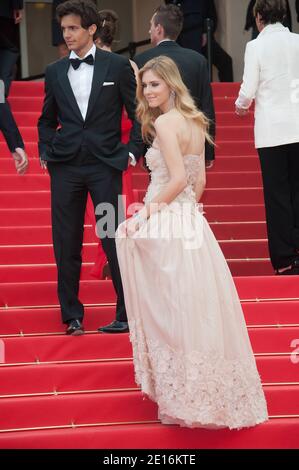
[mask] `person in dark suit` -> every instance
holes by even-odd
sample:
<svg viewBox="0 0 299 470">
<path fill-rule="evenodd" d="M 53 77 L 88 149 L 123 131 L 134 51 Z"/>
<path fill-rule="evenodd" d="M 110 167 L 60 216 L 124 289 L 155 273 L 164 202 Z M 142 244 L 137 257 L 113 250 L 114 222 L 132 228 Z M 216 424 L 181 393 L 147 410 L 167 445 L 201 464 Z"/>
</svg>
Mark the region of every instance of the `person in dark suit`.
<svg viewBox="0 0 299 470">
<path fill-rule="evenodd" d="M 182 28 L 183 22 L 183 16 L 179 7 L 172 4 L 158 6 L 150 22 L 150 30 L 151 42 L 155 47 L 135 56 L 134 60 L 140 69 L 148 60 L 161 55 L 170 57 L 175 62 L 178 67 L 184 82 L 193 97 L 198 108 L 205 113 L 210 120 L 210 134 L 215 138 L 215 115 L 213 99 L 211 87 L 209 80 L 207 62 L 204 56 L 193 50 L 184 48 L 177 44 L 176 40 Z M 214 147 L 207 142 L 205 154 L 207 168 L 212 166 L 215 157 L 214 152 Z"/>
<path fill-rule="evenodd" d="M 52 226 L 54 250 L 58 272 L 58 292 L 63 322 L 67 324 L 66 334 L 79 335 L 83 333 L 82 323 L 84 312 L 84 308 L 78 297 L 84 218 L 87 196 L 90 192 L 95 209 L 100 238 L 110 266 L 112 279 L 117 295 L 116 320 L 109 325 L 98 330 L 105 332 L 128 332 L 128 327 L 121 280 L 116 253 L 114 234 L 118 223 L 118 196 L 122 191 L 122 171 L 127 168 L 130 158 L 139 157 L 143 147 L 139 125 L 135 119 L 135 105 L 136 83 L 135 76 L 128 59 L 113 53 L 97 49 L 94 43 L 94 36 L 97 30 L 98 14 L 96 6 L 89 0 L 70 0 L 58 6 L 57 11 L 66 44 L 71 52 L 69 58 L 63 58 L 47 67 L 45 75 L 45 96 L 43 108 L 38 124 L 39 136 L 39 149 L 42 165 L 47 166 L 51 181 Z M 133 124 L 128 144 L 121 144 L 121 117 L 124 105 Z M 104 212 L 109 211 L 111 207 L 115 210 L 115 220 L 111 220 L 108 212 L 107 233 L 99 228 L 103 222 Z"/>
<path fill-rule="evenodd" d="M 23 0 L 1 0 L 0 5 L 0 60 L 0 76 L 5 84 L 5 94 L 8 96 L 10 86 L 13 76 L 14 68 L 19 56 L 19 51 L 17 46 L 18 24 L 22 21 Z"/>
<path fill-rule="evenodd" d="M 255 18 L 253 13 L 253 9 L 255 5 L 256 1 L 257 0 L 250 0 L 249 4 L 248 5 L 246 16 L 245 30 L 248 31 L 252 28 L 252 39 L 254 39 L 258 36 L 259 32 L 257 28 Z M 286 6 L 286 15 L 284 19 L 282 24 L 286 27 L 288 27 L 292 32 L 292 20 L 290 7 L 289 2 L 288 0 L 285 0 Z M 295 5 L 296 10 L 297 14 L 297 20 L 299 23 L 299 0 L 296 0 Z"/>
<path fill-rule="evenodd" d="M 0 102 L 0 129 L 3 134 L 8 146 L 14 160 L 17 173 L 21 175 L 25 173 L 27 169 L 28 165 L 28 159 L 26 154 L 24 150 L 24 144 L 22 138 L 12 114 L 8 102 Z"/>
<path fill-rule="evenodd" d="M 28 159 L 24 149 L 24 143 L 10 108 L 9 104 L 6 100 L 8 95 L 13 75 L 13 70 L 19 55 L 18 50 L 13 41 L 13 32 L 16 24 L 20 23 L 22 16 L 23 0 L 2 0 L 0 3 L 0 129 L 4 136 L 15 163 L 17 174 L 24 174 L 28 166 Z"/>
<path fill-rule="evenodd" d="M 222 48 L 215 38 L 215 33 L 217 29 L 218 22 L 218 18 L 214 0 L 209 0 L 207 5 L 207 9 L 206 13 L 207 17 L 212 20 L 212 36 L 211 40 L 212 58 L 212 62 L 218 70 L 219 80 L 222 82 L 233 82 L 233 64 L 231 56 Z M 203 47 L 202 51 L 203 55 L 207 58 L 208 53 L 207 40 L 207 36 L 205 32 L 203 38 Z"/>
<path fill-rule="evenodd" d="M 165 0 L 165 4 L 172 4 L 176 5 L 180 7 L 184 18 L 182 31 L 178 37 L 177 41 L 181 46 L 185 48 L 189 48 L 201 53 L 203 47 L 204 21 L 207 17 L 208 7 L 209 0 Z"/>
</svg>

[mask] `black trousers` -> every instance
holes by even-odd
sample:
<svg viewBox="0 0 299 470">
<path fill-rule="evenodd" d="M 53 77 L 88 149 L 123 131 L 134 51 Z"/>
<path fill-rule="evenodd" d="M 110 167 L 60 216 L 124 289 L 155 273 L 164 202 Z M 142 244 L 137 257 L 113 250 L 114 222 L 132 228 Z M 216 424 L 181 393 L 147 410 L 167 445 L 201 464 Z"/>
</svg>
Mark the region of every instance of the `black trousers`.
<svg viewBox="0 0 299 470">
<path fill-rule="evenodd" d="M 0 78 L 4 81 L 5 85 L 6 96 L 8 96 L 9 92 L 10 85 L 12 80 L 19 77 L 19 71 L 20 67 L 19 58 L 19 25 L 15 25 L 13 19 L 0 17 Z M 18 72 L 17 77 L 15 77 L 17 71 Z M 17 63 L 18 67 L 15 67 Z"/>
<path fill-rule="evenodd" d="M 222 48 L 216 40 L 212 36 L 212 41 L 211 45 L 212 51 L 212 61 L 218 71 L 219 79 L 222 82 L 233 82 L 233 64 L 231 56 Z M 207 46 L 205 46 L 202 51 L 203 55 L 207 58 Z"/>
<path fill-rule="evenodd" d="M 196 14 L 189 14 L 184 17 L 184 22 L 182 31 L 177 39 L 178 44 L 182 47 L 192 49 L 202 54 L 202 43 L 203 27 L 203 23 L 201 15 L 194 13 Z"/>
<path fill-rule="evenodd" d="M 71 163 L 47 163 L 51 181 L 52 230 L 54 250 L 58 273 L 58 295 L 61 307 L 62 319 L 64 323 L 72 319 L 83 320 L 84 308 L 78 297 L 80 276 L 82 260 L 81 254 L 83 238 L 85 212 L 88 193 L 90 193 L 95 209 L 100 204 L 107 203 L 112 205 L 115 211 L 115 224 L 107 235 L 101 235 L 102 245 L 107 257 L 110 267 L 112 280 L 117 296 L 116 319 L 120 321 L 127 321 L 121 277 L 117 258 L 114 234 L 119 222 L 118 211 L 118 196 L 122 191 L 122 173 L 102 162 L 91 159 L 86 163 L 78 164 L 78 160 Z M 107 219 L 107 211 L 101 209 L 100 213 L 96 215 L 97 225 L 103 222 L 102 216 Z"/>
<path fill-rule="evenodd" d="M 279 269 L 289 266 L 299 256 L 298 252 L 299 248 L 299 143 L 295 143 L 274 147 L 262 148 L 258 149 L 263 179 L 269 249 L 271 261 L 274 269 Z"/>
</svg>

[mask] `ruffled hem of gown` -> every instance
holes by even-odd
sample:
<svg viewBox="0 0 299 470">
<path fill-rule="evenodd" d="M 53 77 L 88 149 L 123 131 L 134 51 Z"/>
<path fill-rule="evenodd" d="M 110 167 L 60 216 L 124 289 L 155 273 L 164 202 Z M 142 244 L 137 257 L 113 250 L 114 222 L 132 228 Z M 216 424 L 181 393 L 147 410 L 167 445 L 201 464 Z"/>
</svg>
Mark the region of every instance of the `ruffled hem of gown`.
<svg viewBox="0 0 299 470">
<path fill-rule="evenodd" d="M 258 372 L 253 358 L 239 359 L 227 359 L 220 356 L 218 352 L 203 353 L 196 351 L 187 354 L 174 350 L 167 345 L 161 345 L 158 341 L 146 339 L 143 334 L 139 331 L 137 340 L 135 322 L 130 321 L 130 337 L 133 347 L 134 355 L 135 377 L 137 384 L 141 386 L 142 392 L 159 405 L 159 418 L 163 424 L 175 424 L 186 427 L 203 427 L 207 429 L 219 429 L 223 428 L 236 429 L 254 426 L 268 420 L 267 407 Z M 140 341 L 142 336 L 145 341 Z"/>
</svg>

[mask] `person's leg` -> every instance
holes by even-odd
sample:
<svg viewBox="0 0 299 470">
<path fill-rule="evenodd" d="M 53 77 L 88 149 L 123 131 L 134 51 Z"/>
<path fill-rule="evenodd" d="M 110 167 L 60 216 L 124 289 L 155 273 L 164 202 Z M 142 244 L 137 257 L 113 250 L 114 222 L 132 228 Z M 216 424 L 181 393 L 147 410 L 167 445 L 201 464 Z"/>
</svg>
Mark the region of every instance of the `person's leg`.
<svg viewBox="0 0 299 470">
<path fill-rule="evenodd" d="M 71 320 L 76 319 L 82 321 L 84 313 L 84 308 L 78 297 L 81 268 L 82 261 L 81 254 L 83 238 L 84 220 L 85 211 L 87 196 L 87 190 L 82 175 L 82 171 L 80 167 L 67 164 L 53 163 L 48 163 L 48 167 L 51 180 L 52 229 L 54 250 L 58 273 L 58 295 L 61 307 L 62 319 L 65 324 Z"/>
<path fill-rule="evenodd" d="M 231 56 L 221 47 L 215 39 L 212 39 L 212 57 L 213 63 L 216 67 L 218 71 L 219 77 L 220 82 L 233 82 L 233 64 Z"/>
<path fill-rule="evenodd" d="M 291 201 L 293 212 L 294 224 L 292 234 L 293 243 L 295 248 L 299 253 L 299 143 L 295 143 L 293 144 L 289 144 L 288 148 L 289 170 L 291 190 Z"/>
<path fill-rule="evenodd" d="M 115 231 L 121 221 L 120 218 L 123 219 L 122 198 L 117 196 L 122 195 L 122 172 L 115 169 L 103 163 L 99 162 L 98 164 L 90 165 L 91 170 L 88 180 L 88 187 L 94 205 L 97 224 L 97 231 L 98 235 L 101 239 L 102 245 L 108 259 L 113 284 L 117 295 L 116 320 L 120 322 L 127 322 L 127 318 L 124 300 L 124 296 L 121 278 L 116 251 L 115 238 Z M 118 207 L 118 201 L 121 205 L 121 207 Z M 104 207 L 107 203 L 107 208 Z M 108 211 L 110 216 L 107 216 Z"/>
<path fill-rule="evenodd" d="M 294 220 L 291 198 L 291 190 L 289 178 L 288 157 L 288 146 L 277 146 L 279 147 L 260 148 L 258 151 L 260 159 L 263 181 L 267 226 L 269 249 L 271 261 L 274 269 L 277 270 L 290 266 L 296 258 L 296 253 L 292 238 L 293 234 Z"/>
</svg>

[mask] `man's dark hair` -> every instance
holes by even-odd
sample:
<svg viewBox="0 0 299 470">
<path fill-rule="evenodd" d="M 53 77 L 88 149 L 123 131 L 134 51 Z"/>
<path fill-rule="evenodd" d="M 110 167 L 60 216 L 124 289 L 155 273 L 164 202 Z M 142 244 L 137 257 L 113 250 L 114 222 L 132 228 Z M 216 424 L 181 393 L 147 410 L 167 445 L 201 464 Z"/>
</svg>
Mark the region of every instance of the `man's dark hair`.
<svg viewBox="0 0 299 470">
<path fill-rule="evenodd" d="M 163 27 L 166 37 L 173 40 L 176 40 L 180 33 L 183 27 L 183 14 L 180 8 L 172 4 L 166 5 L 160 5 L 155 11 L 153 20 L 156 27 L 159 23 Z"/>
<path fill-rule="evenodd" d="M 70 0 L 58 5 L 56 10 L 56 14 L 58 22 L 61 23 L 62 17 L 72 14 L 76 15 L 81 17 L 81 25 L 84 29 L 88 29 L 92 24 L 98 25 L 99 20 L 98 17 L 98 13 L 96 5 L 90 0 Z"/>
<path fill-rule="evenodd" d="M 254 6 L 253 12 L 255 18 L 259 13 L 261 15 L 261 19 L 265 25 L 280 22 L 282 23 L 287 13 L 287 9 L 285 0 L 257 0 Z"/>
</svg>

